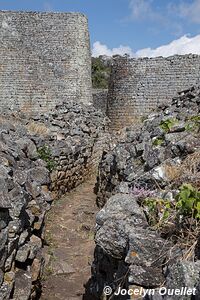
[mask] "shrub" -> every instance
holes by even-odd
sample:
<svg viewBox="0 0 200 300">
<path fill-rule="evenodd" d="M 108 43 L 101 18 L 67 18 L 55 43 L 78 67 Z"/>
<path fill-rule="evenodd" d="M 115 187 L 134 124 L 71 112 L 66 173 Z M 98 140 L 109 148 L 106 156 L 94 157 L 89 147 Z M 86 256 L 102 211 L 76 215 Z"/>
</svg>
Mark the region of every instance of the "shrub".
<svg viewBox="0 0 200 300">
<path fill-rule="evenodd" d="M 39 148 L 38 151 L 39 158 L 40 158 L 46 162 L 47 163 L 47 167 L 49 171 L 51 171 L 55 169 L 56 165 L 55 161 L 52 158 L 52 154 L 50 148 L 48 146 L 44 145 L 44 146 Z"/>
<path fill-rule="evenodd" d="M 93 88 L 106 89 L 108 88 L 108 84 L 110 75 L 110 70 L 111 70 L 110 66 L 105 63 L 101 58 L 92 58 L 92 80 Z"/>
<path fill-rule="evenodd" d="M 170 131 L 173 126 L 178 124 L 178 120 L 175 118 L 169 118 L 169 119 L 161 121 L 160 126 L 161 130 L 162 129 L 167 133 Z"/>
<path fill-rule="evenodd" d="M 180 191 L 176 197 L 177 202 L 176 204 L 176 208 L 180 214 L 187 216 L 191 216 L 195 218 L 196 219 L 200 219 L 200 191 L 194 187 L 190 184 L 184 184 L 180 187 Z"/>
<path fill-rule="evenodd" d="M 187 122 L 185 128 L 188 131 L 193 131 L 197 132 L 195 131 L 199 132 L 200 128 L 200 116 L 196 115 L 198 116 L 192 116 Z"/>
<path fill-rule="evenodd" d="M 157 227 L 161 226 L 167 221 L 170 216 L 170 213 L 173 211 L 174 207 L 173 203 L 168 200 L 150 198 L 146 198 L 143 203 L 143 205 L 146 211 L 149 223 L 151 226 L 155 226 Z"/>
<path fill-rule="evenodd" d="M 155 138 L 152 143 L 154 146 L 159 146 L 163 144 L 164 143 L 164 139 L 162 138 Z"/>
</svg>

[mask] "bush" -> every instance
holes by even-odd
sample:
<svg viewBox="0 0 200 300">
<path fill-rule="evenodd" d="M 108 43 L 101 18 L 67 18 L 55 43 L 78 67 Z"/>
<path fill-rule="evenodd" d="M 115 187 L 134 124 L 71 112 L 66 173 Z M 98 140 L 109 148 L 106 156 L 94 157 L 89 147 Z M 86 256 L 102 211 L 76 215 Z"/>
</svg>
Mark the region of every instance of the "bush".
<svg viewBox="0 0 200 300">
<path fill-rule="evenodd" d="M 47 167 L 49 171 L 51 171 L 55 169 L 56 165 L 55 161 L 52 158 L 52 154 L 50 148 L 48 146 L 44 145 L 44 146 L 39 148 L 38 151 L 39 158 L 40 158 L 46 162 L 47 163 Z"/>
<path fill-rule="evenodd" d="M 190 184 L 184 184 L 180 187 L 180 191 L 178 194 L 176 198 L 177 202 L 176 207 L 178 210 L 180 214 L 187 216 L 191 216 L 196 219 L 200 219 L 200 191 L 198 190 Z"/>
<path fill-rule="evenodd" d="M 110 75 L 111 68 L 110 68 L 109 64 L 108 64 L 100 58 L 92 58 L 92 82 L 93 88 L 102 89 L 107 89 Z"/>
<path fill-rule="evenodd" d="M 169 119 L 162 121 L 161 120 L 160 127 L 160 128 L 164 130 L 166 133 L 170 132 L 171 128 L 174 128 L 172 127 L 178 124 L 178 120 L 174 118 L 169 118 Z"/>
</svg>

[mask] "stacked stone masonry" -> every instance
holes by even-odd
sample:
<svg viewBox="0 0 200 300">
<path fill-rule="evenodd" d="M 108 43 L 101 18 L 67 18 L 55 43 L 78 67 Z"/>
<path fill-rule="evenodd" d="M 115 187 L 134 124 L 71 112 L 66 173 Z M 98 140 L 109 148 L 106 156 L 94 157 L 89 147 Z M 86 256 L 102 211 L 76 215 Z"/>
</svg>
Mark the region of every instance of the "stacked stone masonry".
<svg viewBox="0 0 200 300">
<path fill-rule="evenodd" d="M 87 103 L 92 102 L 91 79 L 91 68 L 90 47 L 87 18 L 83 15 L 78 13 L 41 13 L 0 11 L 0 41 L 1 45 L 0 50 L 1 63 L 0 68 L 0 112 L 6 109 L 15 110 L 20 110 L 28 112 L 48 111 L 57 104 L 71 100 Z"/>
<path fill-rule="evenodd" d="M 119 287 L 126 290 L 154 289 L 154 293 L 148 294 L 143 297 L 136 293 L 129 297 L 125 293 L 109 295 L 109 299 L 117 300 L 132 299 L 159 300 L 200 300 L 200 247 L 199 224 L 195 219 L 194 206 L 188 211 L 179 210 L 180 199 L 189 199 L 184 192 L 190 187 L 197 191 L 200 191 L 200 86 L 195 86 L 175 97 L 171 103 L 156 114 L 152 114 L 139 127 L 133 126 L 125 128 L 115 146 L 108 151 L 104 151 L 99 167 L 99 173 L 96 187 L 97 193 L 97 204 L 101 209 L 96 216 L 95 248 L 91 279 L 89 283 L 93 299 L 104 299 L 104 286 L 110 286 L 113 291 L 119 291 Z M 196 289 L 193 294 L 176 294 L 171 293 L 161 294 L 159 288 L 164 287 L 169 291 L 180 289 L 184 286 Z M 168 205 L 172 208 L 166 218 L 162 216 Z M 162 126 L 170 121 L 175 119 L 175 123 L 168 127 Z M 196 193 L 193 199 L 200 200 L 198 192 Z M 190 245 L 186 244 L 185 240 L 190 241 Z M 182 235 L 186 227 L 186 235 Z M 191 252 L 191 244 L 195 249 Z"/>
<path fill-rule="evenodd" d="M 108 90 L 106 89 L 93 89 L 93 103 L 94 107 L 98 110 L 100 110 L 104 113 L 106 114 L 107 110 L 107 100 Z"/>
<path fill-rule="evenodd" d="M 111 129 L 119 129 L 129 125 L 135 121 L 139 116 L 146 115 L 151 111 L 156 109 L 160 105 L 164 103 L 169 103 L 172 98 L 180 91 L 188 88 L 198 81 L 200 74 L 200 56 L 196 55 L 177 55 L 166 58 L 161 57 L 153 58 L 130 59 L 124 58 L 118 58 L 113 61 L 108 97 L 108 108 L 107 113 L 111 121 Z"/>
<path fill-rule="evenodd" d="M 42 250 L 44 243 L 44 225 L 46 212 L 50 209 L 52 201 L 82 182 L 95 171 L 104 147 L 106 137 L 103 133 L 104 129 L 104 117 L 91 106 L 86 106 L 76 103 L 68 103 L 56 108 L 56 113 L 43 114 L 29 118 L 24 113 L 16 114 L 1 114 L 0 125 L 0 296 L 0 300 L 17 299 L 39 299 L 41 277 L 44 264 L 44 255 Z"/>
</svg>

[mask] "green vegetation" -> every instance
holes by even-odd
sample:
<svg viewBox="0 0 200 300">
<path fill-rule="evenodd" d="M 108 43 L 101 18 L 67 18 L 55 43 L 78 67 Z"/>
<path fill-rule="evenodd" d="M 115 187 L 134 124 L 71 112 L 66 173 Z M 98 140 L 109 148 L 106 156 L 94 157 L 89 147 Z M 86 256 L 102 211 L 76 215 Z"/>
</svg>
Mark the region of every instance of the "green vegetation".
<svg viewBox="0 0 200 300">
<path fill-rule="evenodd" d="M 147 211 L 149 222 L 150 225 L 153 226 L 159 227 L 168 219 L 173 208 L 173 203 L 167 200 L 147 198 L 144 202 L 143 205 L 147 210 Z"/>
<path fill-rule="evenodd" d="M 39 158 L 40 158 L 46 162 L 47 163 L 47 167 L 49 171 L 51 171 L 55 169 L 56 165 L 55 161 L 53 160 L 51 151 L 49 147 L 45 145 L 44 146 L 39 148 L 38 151 Z"/>
<path fill-rule="evenodd" d="M 185 216 L 191 216 L 196 219 L 200 219 L 200 191 L 194 187 L 190 184 L 184 184 L 180 187 L 180 191 L 178 194 L 176 198 L 177 202 L 176 204 L 176 208 L 179 212 L 181 214 Z"/>
<path fill-rule="evenodd" d="M 178 124 L 178 120 L 175 118 L 169 118 L 169 119 L 162 121 L 161 120 L 160 127 L 161 128 L 167 133 L 170 131 L 173 126 Z"/>
<path fill-rule="evenodd" d="M 181 215 L 187 218 L 192 218 L 195 220 L 199 221 L 200 217 L 200 191 L 196 188 L 189 184 L 184 184 L 179 187 L 179 192 L 174 200 L 174 201 L 165 200 L 161 199 L 147 198 L 144 200 L 142 204 L 147 214 L 148 220 L 150 225 L 156 228 L 164 226 L 170 220 L 174 222 L 178 219 L 176 218 Z"/>
<path fill-rule="evenodd" d="M 200 128 L 200 116 L 198 115 L 196 116 L 192 116 L 187 122 L 185 128 L 188 131 L 195 131 L 199 132 Z"/>
<path fill-rule="evenodd" d="M 156 138 L 155 141 L 154 139 L 152 144 L 155 146 L 159 146 L 162 145 L 164 141 L 163 138 Z"/>
<path fill-rule="evenodd" d="M 109 64 L 110 63 L 105 61 L 101 58 L 100 57 L 96 58 L 92 58 L 92 80 L 93 88 L 98 89 L 107 89 L 110 75 L 111 68 Z"/>
</svg>

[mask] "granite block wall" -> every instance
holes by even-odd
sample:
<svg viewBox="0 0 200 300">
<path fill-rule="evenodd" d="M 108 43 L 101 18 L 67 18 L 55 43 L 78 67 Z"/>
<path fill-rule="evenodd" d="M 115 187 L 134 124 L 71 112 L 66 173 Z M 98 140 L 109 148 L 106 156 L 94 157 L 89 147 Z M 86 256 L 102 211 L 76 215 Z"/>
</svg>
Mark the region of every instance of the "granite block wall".
<svg viewBox="0 0 200 300">
<path fill-rule="evenodd" d="M 46 13 L 20 12 L 0 11 L 0 55 L 1 59 L 0 68 L 0 111 L 11 110 L 21 110 L 27 112 L 48 111 L 57 104 L 74 100 L 85 103 L 92 102 L 91 81 L 91 64 L 89 36 L 87 19 L 84 15 L 77 13 Z"/>
<path fill-rule="evenodd" d="M 108 108 L 107 113 L 111 121 L 111 129 L 119 129 L 129 125 L 135 121 L 137 121 L 138 116 L 146 115 L 163 103 L 169 103 L 172 98 L 176 95 L 178 91 L 188 88 L 196 83 L 200 76 L 200 56 L 196 55 L 184 55 L 182 56 L 177 55 L 166 58 L 161 57 L 153 58 L 130 59 L 124 58 L 116 58 L 113 63 L 108 96 Z"/>
<path fill-rule="evenodd" d="M 107 110 L 107 102 L 108 90 L 106 89 L 93 89 L 93 103 L 94 107 L 98 110 L 102 110 L 101 111 L 106 114 Z"/>
<path fill-rule="evenodd" d="M 0 120 L 0 300 L 18 299 L 23 300 L 38 299 L 41 291 L 41 282 L 44 260 L 43 246 L 45 242 L 44 238 L 45 216 L 51 205 L 52 201 L 83 182 L 87 177 L 96 173 L 97 166 L 108 138 L 104 132 L 105 124 L 105 119 L 101 112 L 97 112 L 93 107 L 75 103 L 67 103 L 56 107 L 56 112 L 42 114 L 29 117 L 25 113 L 15 114 L 2 114 Z"/>
</svg>

